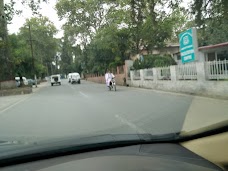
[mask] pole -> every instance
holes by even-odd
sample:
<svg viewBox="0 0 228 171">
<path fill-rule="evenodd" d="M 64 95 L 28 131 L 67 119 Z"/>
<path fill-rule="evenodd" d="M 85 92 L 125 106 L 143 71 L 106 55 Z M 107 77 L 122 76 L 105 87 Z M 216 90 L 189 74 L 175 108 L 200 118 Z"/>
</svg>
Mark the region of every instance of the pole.
<svg viewBox="0 0 228 171">
<path fill-rule="evenodd" d="M 49 76 L 48 65 L 48 63 L 46 63 L 47 72 L 47 76 Z"/>
<path fill-rule="evenodd" d="M 29 36 L 30 40 L 29 38 L 31 51 L 32 56 L 32 60 L 33 70 L 35 83 L 35 87 L 37 87 L 37 80 L 35 71 L 34 60 L 33 44 L 32 42 L 33 40 L 32 41 L 31 29 L 30 22 L 29 25 Z"/>
<path fill-rule="evenodd" d="M 52 63 L 50 64 L 51 66 L 51 75 L 53 75 L 53 72 Z"/>
<path fill-rule="evenodd" d="M 56 74 L 58 74 L 58 56 L 56 54 L 55 58 L 56 62 L 55 60 L 56 64 Z"/>
</svg>

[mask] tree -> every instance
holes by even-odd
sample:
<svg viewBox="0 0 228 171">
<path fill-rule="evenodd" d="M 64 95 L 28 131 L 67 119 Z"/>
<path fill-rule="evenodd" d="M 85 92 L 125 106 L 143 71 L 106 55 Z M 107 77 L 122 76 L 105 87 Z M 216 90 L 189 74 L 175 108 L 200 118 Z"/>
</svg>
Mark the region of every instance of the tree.
<svg viewBox="0 0 228 171">
<path fill-rule="evenodd" d="M 0 35 L 0 81 L 3 80 L 12 79 L 12 71 L 9 69 L 12 68 L 12 62 L 10 58 L 8 46 L 8 40 L 7 25 L 6 16 L 4 12 L 4 5 L 3 0 L 0 0 Z"/>
<path fill-rule="evenodd" d="M 144 0 L 140 1 L 134 0 L 116 0 L 118 1 L 106 0 L 101 1 L 99 0 L 80 0 L 74 1 L 60 0 L 56 6 L 60 19 L 67 18 L 64 30 L 68 35 L 68 39 L 71 40 L 70 44 L 80 44 L 82 53 L 81 56 L 81 61 L 85 66 L 83 69 L 90 72 L 104 72 L 109 67 L 114 67 L 123 64 L 124 60 L 129 59 L 129 53 L 139 53 L 140 48 L 145 47 L 149 50 L 151 50 L 155 47 L 160 47 L 164 46 L 166 42 L 174 37 L 176 33 L 182 29 L 181 24 L 177 25 L 176 22 L 177 19 L 183 23 L 185 22 L 183 15 L 179 18 L 178 14 L 184 14 L 177 5 L 180 1 L 173 2 L 172 0 Z M 159 8 L 159 6 L 167 6 L 171 11 L 168 15 L 164 9 Z"/>
<path fill-rule="evenodd" d="M 21 11 L 21 9 L 15 10 L 15 8 L 14 8 L 17 1 L 15 0 L 11 0 L 10 3 L 5 4 L 4 1 L 5 0 L 0 0 L 0 29 L 1 27 L 0 34 L 0 80 L 13 79 L 13 72 L 12 74 L 13 65 L 11 57 L 9 51 L 10 51 L 8 45 L 9 47 L 7 28 L 7 22 L 10 22 L 15 14 L 19 14 Z M 30 7 L 34 14 L 38 14 L 39 4 L 42 2 L 46 2 L 49 0 L 22 0 L 19 2 Z"/>
<path fill-rule="evenodd" d="M 226 0 L 215 0 L 217 1 L 211 0 L 207 0 L 203 1 L 201 0 L 194 0 L 192 4 L 191 5 L 191 11 L 195 18 L 195 22 L 198 28 L 198 32 L 200 36 L 199 43 L 201 45 L 203 45 L 214 44 L 228 41 L 228 34 L 226 30 L 227 30 L 228 26 L 228 1 Z"/>
<path fill-rule="evenodd" d="M 109 27 L 105 27 L 99 30 L 94 38 L 88 47 L 89 49 L 89 58 L 92 62 L 89 63 L 94 66 L 89 67 L 90 71 L 93 72 L 104 73 L 109 67 L 114 68 L 117 66 L 123 65 L 125 60 L 129 58 L 128 54 L 126 53 L 129 48 L 129 34 L 128 30 L 124 28 L 120 29 L 116 28 L 116 27 L 117 26 L 113 25 Z"/>
<path fill-rule="evenodd" d="M 65 26 L 65 30 L 67 30 L 75 40 L 79 38 L 80 38 L 81 43 L 84 47 L 91 41 L 98 29 L 103 27 L 106 23 L 106 22 L 105 18 L 107 14 L 112 8 L 112 6 L 104 7 L 105 3 L 104 1 L 96 0 L 85 0 L 87 1 L 82 0 L 72 1 L 64 0 L 60 0 L 56 5 L 57 12 L 60 18 L 61 19 L 66 18 L 67 20 Z"/>
<path fill-rule="evenodd" d="M 64 36 L 62 41 L 61 44 L 61 56 L 60 54 L 61 60 L 61 68 L 63 73 L 67 74 L 71 72 L 72 70 L 72 66 L 71 66 L 73 62 L 72 46 L 68 39 L 69 38 L 67 34 L 65 33 L 67 32 L 64 32 Z"/>
<path fill-rule="evenodd" d="M 88 46 L 91 42 L 100 28 L 101 30 L 106 25 L 109 23 L 107 19 L 108 14 L 110 14 L 113 9 L 115 5 L 114 3 L 106 2 L 107 1 L 93 0 L 85 0 L 87 1 L 82 0 L 72 1 L 64 0 L 60 0 L 56 5 L 57 12 L 59 16 L 60 19 L 65 18 L 67 19 L 66 23 L 64 26 L 64 31 L 67 32 L 69 39 L 78 43 L 80 43 L 80 45 L 82 52 L 84 68 L 86 70 L 88 70 L 89 56 L 89 51 Z"/>
<path fill-rule="evenodd" d="M 228 1 L 226 0 L 215 0 L 217 1 L 211 0 L 194 0 L 192 4 L 191 3 L 192 13 L 195 15 L 195 19 L 198 26 L 204 25 L 206 21 L 205 19 L 215 18 L 218 20 L 228 19 Z"/>
<path fill-rule="evenodd" d="M 32 18 L 26 22 L 22 28 L 21 27 L 18 35 L 10 35 L 11 51 L 15 68 L 14 70 L 15 74 L 21 73 L 22 74 L 31 77 L 33 69 L 33 61 L 31 53 L 30 43 L 33 43 L 34 59 L 34 68 L 37 75 L 43 77 L 49 73 L 51 73 L 52 63 L 55 59 L 56 55 L 58 51 L 57 46 L 58 41 L 54 37 L 57 31 L 53 24 L 46 17 L 42 17 L 36 18 Z M 32 41 L 30 38 L 29 25 L 31 28 L 31 33 Z"/>
<path fill-rule="evenodd" d="M 22 36 L 19 36 L 15 34 L 11 34 L 13 35 L 9 35 L 9 39 L 12 58 L 14 66 L 13 71 L 14 75 L 16 76 L 22 75 L 28 78 L 30 78 L 32 77 L 32 73 L 27 71 L 32 71 L 33 68 L 32 63 L 31 53 L 29 48 L 28 47 L 27 42 L 23 40 Z"/>
<path fill-rule="evenodd" d="M 140 49 L 144 47 L 151 51 L 155 47 L 164 46 L 167 41 L 173 36 L 174 28 L 176 25 L 175 21 L 177 17 L 176 18 L 171 14 L 179 8 L 178 3 L 179 5 L 180 1 L 164 0 L 145 0 L 141 1 L 133 0 L 126 0 L 122 3 L 122 9 L 125 10 L 125 15 L 127 15 L 125 22 L 130 31 L 131 49 L 132 53 L 139 53 Z M 162 6 L 165 7 L 166 8 L 162 8 Z"/>
</svg>

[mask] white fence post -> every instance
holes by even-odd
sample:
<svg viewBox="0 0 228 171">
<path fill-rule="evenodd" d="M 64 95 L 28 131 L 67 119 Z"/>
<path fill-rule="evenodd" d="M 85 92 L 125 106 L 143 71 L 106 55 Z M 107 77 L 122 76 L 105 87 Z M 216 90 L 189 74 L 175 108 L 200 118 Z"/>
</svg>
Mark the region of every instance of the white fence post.
<svg viewBox="0 0 228 171">
<path fill-rule="evenodd" d="M 130 77 L 131 81 L 133 81 L 134 71 L 130 70 Z"/>
<path fill-rule="evenodd" d="M 197 78 L 198 81 L 204 81 L 202 82 L 206 81 L 206 75 L 205 62 L 197 62 L 196 64 Z"/>
<path fill-rule="evenodd" d="M 142 69 L 140 69 L 140 77 L 141 81 L 144 81 L 144 70 Z"/>
<path fill-rule="evenodd" d="M 213 80 L 228 79 L 228 61 L 226 60 L 222 60 L 224 61 L 211 61 L 205 62 L 205 66 L 207 73 L 206 71 L 206 75 L 209 80 Z"/>
<path fill-rule="evenodd" d="M 175 65 L 171 66 L 170 67 L 171 81 L 177 81 L 177 66 Z"/>
<path fill-rule="evenodd" d="M 157 69 L 156 68 L 152 68 L 153 72 L 153 81 L 157 81 L 158 79 L 157 73 Z"/>
</svg>

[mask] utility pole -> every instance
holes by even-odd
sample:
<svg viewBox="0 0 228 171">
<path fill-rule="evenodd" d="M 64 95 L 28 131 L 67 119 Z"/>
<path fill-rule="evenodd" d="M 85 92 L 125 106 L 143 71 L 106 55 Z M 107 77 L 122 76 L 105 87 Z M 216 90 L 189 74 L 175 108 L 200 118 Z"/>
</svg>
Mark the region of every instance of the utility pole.
<svg viewBox="0 0 228 171">
<path fill-rule="evenodd" d="M 52 63 L 50 64 L 51 68 L 51 75 L 53 75 L 53 72 Z"/>
<path fill-rule="evenodd" d="M 47 76 L 49 76 L 48 65 L 48 63 L 46 63 L 47 72 Z"/>
<path fill-rule="evenodd" d="M 55 68 L 56 75 L 58 72 L 57 73 L 58 69 L 58 56 L 56 54 L 55 58 L 55 62 L 56 66 L 55 64 L 56 70 Z"/>
<path fill-rule="evenodd" d="M 32 59 L 33 71 L 34 75 L 35 85 L 37 88 L 37 80 L 35 71 L 34 58 L 33 46 L 33 42 L 31 32 L 31 27 L 29 22 L 29 38 L 31 51 Z"/>
</svg>

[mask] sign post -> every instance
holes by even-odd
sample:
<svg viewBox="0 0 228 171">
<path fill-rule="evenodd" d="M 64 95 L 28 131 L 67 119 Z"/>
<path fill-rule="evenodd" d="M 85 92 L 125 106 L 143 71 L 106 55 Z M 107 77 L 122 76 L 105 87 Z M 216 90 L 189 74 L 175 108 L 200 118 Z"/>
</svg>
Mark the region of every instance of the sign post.
<svg viewBox="0 0 228 171">
<path fill-rule="evenodd" d="M 192 62 L 196 60 L 197 60 L 198 56 L 198 44 L 197 37 L 196 28 L 191 28 L 180 34 L 179 35 L 180 50 L 182 63 Z"/>
</svg>

